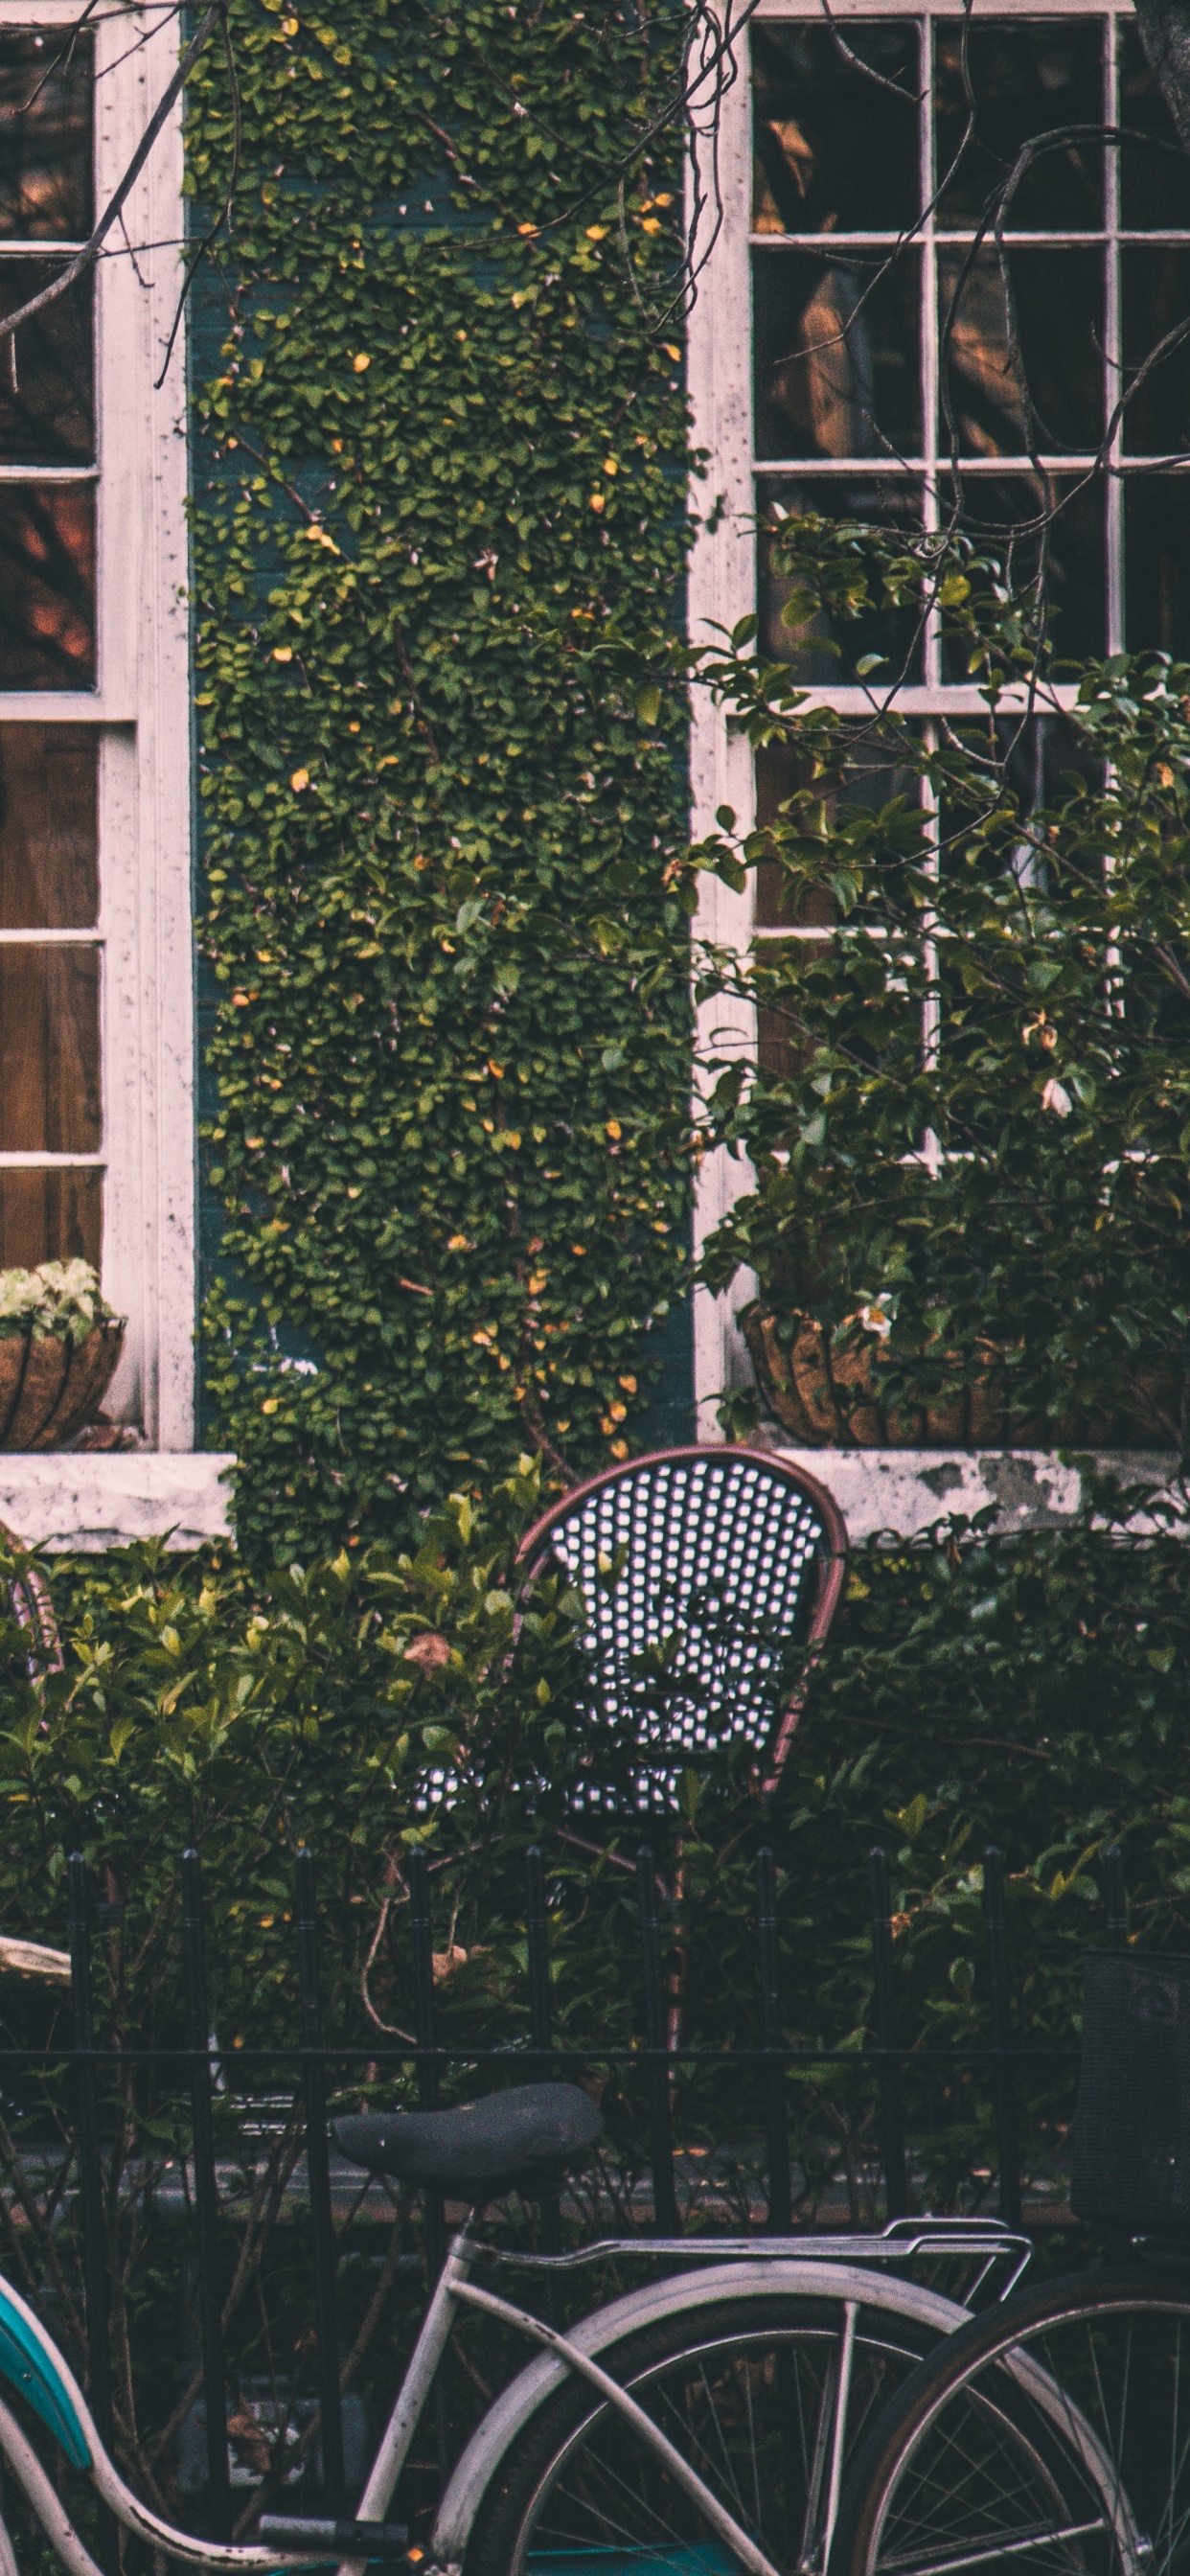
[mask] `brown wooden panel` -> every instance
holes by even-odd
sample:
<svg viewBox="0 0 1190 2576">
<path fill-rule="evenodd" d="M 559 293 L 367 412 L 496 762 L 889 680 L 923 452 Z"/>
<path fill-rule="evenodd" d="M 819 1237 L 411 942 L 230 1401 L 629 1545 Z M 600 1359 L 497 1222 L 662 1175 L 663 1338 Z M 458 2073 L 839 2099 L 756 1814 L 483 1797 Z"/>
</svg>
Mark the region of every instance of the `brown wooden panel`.
<svg viewBox="0 0 1190 2576">
<path fill-rule="evenodd" d="M 0 1150 L 87 1153 L 99 1150 L 101 1139 L 99 951 L 89 946 L 47 947 L 0 947 Z"/>
<path fill-rule="evenodd" d="M 95 925 L 98 908 L 97 795 L 98 735 L 91 726 L 24 724 L 0 725 L 0 928 L 86 928 Z"/>
<path fill-rule="evenodd" d="M 47 1260 L 85 1259 L 99 1270 L 102 1250 L 103 1174 L 99 1169 L 0 1170 L 0 1268 L 32 1268 Z"/>
</svg>

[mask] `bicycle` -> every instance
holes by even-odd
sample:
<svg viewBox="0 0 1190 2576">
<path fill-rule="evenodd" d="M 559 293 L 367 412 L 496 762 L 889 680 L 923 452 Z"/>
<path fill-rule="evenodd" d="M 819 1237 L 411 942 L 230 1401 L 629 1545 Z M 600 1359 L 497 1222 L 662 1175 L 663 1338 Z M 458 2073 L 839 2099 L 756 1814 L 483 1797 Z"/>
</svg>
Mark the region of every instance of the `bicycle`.
<svg viewBox="0 0 1190 2576">
<path fill-rule="evenodd" d="M 1089 1959 L 1071 2197 L 1074 2212 L 1130 2242 L 1128 2260 L 1015 2291 L 995 2314 L 970 2321 L 905 2378 L 852 2453 L 829 2557 L 834 2576 L 1119 2576 L 1171 2576 L 1184 2565 L 1190 2533 L 1190 2091 L 1190 1961 L 1111 1953 Z"/>
<path fill-rule="evenodd" d="M 968 2299 L 1011 2288 L 1029 2257 L 1028 2242 L 995 2221 L 894 2221 L 878 2238 L 609 2240 L 558 2255 L 511 2254 L 477 2239 L 474 2214 L 515 2189 L 532 2197 L 593 2146 L 602 2122 L 588 2096 L 574 2085 L 540 2083 L 444 2112 L 354 2115 L 333 2124 L 340 2149 L 358 2167 L 463 2200 L 472 2213 L 451 2244 L 354 2517 L 262 2516 L 257 2541 L 221 2544 L 177 2529 L 140 2503 L 109 2458 L 66 2360 L 26 2302 L 0 2281 L 0 2369 L 118 2521 L 160 2555 L 233 2575 L 338 2563 L 341 2576 L 419 2566 L 422 2576 L 525 2576 L 576 2576 L 574 2557 L 606 2576 L 788 2576 L 825 2569 L 848 2456 L 890 2390 L 937 2340 L 963 2327 L 969 2307 L 897 2272 L 916 2256 L 964 2261 Z M 500 2319 L 539 2349 L 492 2404 L 451 2473 L 427 2552 L 410 2548 L 406 2528 L 385 2519 L 459 2311 L 471 2308 Z M 471 2277 L 480 2264 L 516 2264 L 538 2278 L 620 2256 L 688 2261 L 697 2268 L 644 2284 L 596 2309 L 566 2334 Z M 69 2576 L 102 2576 L 11 2405 L 0 2400 L 0 2453 Z M 18 2576 L 14 2544 L 0 2520 L 0 2576 Z"/>
</svg>

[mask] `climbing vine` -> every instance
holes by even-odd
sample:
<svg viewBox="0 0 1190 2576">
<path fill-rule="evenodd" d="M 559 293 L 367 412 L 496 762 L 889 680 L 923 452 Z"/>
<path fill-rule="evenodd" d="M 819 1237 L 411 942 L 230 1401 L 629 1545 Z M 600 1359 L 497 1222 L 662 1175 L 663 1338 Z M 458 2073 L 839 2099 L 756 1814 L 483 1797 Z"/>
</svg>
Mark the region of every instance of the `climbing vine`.
<svg viewBox="0 0 1190 2576">
<path fill-rule="evenodd" d="M 206 57 L 188 100 L 188 171 L 197 228 L 228 190 L 238 124 L 239 172 L 230 238 L 201 273 L 193 341 L 197 443 L 193 586 L 201 741 L 202 942 L 211 975 L 207 1184 L 220 1229 L 204 1307 L 211 1436 L 237 1452 L 239 1543 L 265 1555 L 378 1534 L 448 1487 L 494 1472 L 532 1444 L 558 1479 L 626 1453 L 686 1263 L 688 1058 L 680 703 L 666 717 L 651 679 L 680 601 L 688 431 L 673 294 L 681 263 L 679 136 L 648 131 L 673 90 L 683 28 L 623 10 L 362 0 L 232 0 L 234 91 L 224 63 Z"/>
</svg>

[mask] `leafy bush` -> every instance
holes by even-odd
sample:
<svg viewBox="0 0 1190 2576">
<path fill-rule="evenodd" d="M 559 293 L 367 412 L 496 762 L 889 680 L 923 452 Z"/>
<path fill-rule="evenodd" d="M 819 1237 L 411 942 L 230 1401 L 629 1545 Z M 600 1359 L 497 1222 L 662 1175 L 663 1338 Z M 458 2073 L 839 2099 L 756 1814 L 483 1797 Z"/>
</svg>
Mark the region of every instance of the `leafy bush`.
<svg viewBox="0 0 1190 2576">
<path fill-rule="evenodd" d="M 203 1852 L 220 2023 L 231 2038 L 266 2040 L 294 1996 L 290 1919 L 293 1851 L 306 1840 L 318 1853 L 331 2019 L 346 2034 L 364 2026 L 358 1979 L 380 1904 L 408 1848 L 426 1842 L 497 1902 L 501 1871 L 556 1806 L 576 1753 L 561 1719 L 581 1605 L 557 1578 L 545 1579 L 518 1620 L 511 1587 L 514 1550 L 539 1498 L 539 1468 L 528 1461 L 479 1508 L 459 1495 L 425 1521 L 415 1555 L 381 1551 L 285 1570 L 256 1590 L 235 1558 L 172 1559 L 154 1542 L 51 1574 L 62 1617 L 66 1668 L 34 1685 L 23 1675 L 24 1633 L 7 1629 L 3 1893 L 8 1928 L 62 1937 L 64 1853 L 80 1848 L 119 1915 L 109 2006 L 115 2033 L 164 2025 L 180 2006 L 175 1989 L 179 1855 L 191 1843 Z"/>
<path fill-rule="evenodd" d="M 767 941 L 743 982 L 762 1013 L 761 1063 L 721 1066 L 708 1121 L 712 1137 L 748 1154 L 756 1177 L 707 1245 L 702 1275 L 717 1292 L 751 1268 L 774 1367 L 784 1368 L 824 1438 L 1184 1444 L 1190 1311 L 1190 669 L 1159 655 L 1084 668 L 1069 718 L 1046 714 L 1046 651 L 1034 600 L 954 538 L 923 538 L 915 548 L 870 527 L 803 519 L 769 532 L 776 569 L 792 587 L 784 616 L 803 633 L 815 618 L 846 646 L 884 616 L 914 629 L 936 602 L 948 663 L 977 679 L 987 715 L 932 730 L 903 716 L 878 654 L 858 658 L 873 695 L 871 717 L 855 723 L 806 704 L 788 664 L 755 659 L 753 618 L 704 667 L 769 766 L 771 817 L 741 842 L 727 808 L 696 864 L 769 873 L 774 918 L 800 935 Z M 1039 791 L 1037 727 L 1046 723 L 1048 776 Z M 1026 681 L 1025 711 L 1005 707 L 1004 686 Z M 734 975 L 712 958 L 707 983 Z"/>
<path fill-rule="evenodd" d="M 417 1555 L 341 1556 L 255 1591 L 235 1562 L 178 1563 L 147 1547 L 95 1568 L 55 1569 L 67 1668 L 36 1691 L 14 1669 L 23 1640 L 10 1630 L 0 1926 L 44 1941 L 64 1938 L 63 1851 L 83 1848 L 111 1911 L 99 1969 L 105 2025 L 127 2039 L 178 2030 L 177 1859 L 188 1841 L 204 1856 L 216 2021 L 224 2043 L 266 2044 L 296 2028 L 291 1856 L 305 1838 L 318 1855 L 327 2024 L 345 2044 L 412 2028 L 404 1864 L 414 1846 L 428 1853 L 444 2028 L 452 2046 L 526 2045 L 524 1850 L 536 1838 L 546 1849 L 558 2042 L 600 2061 L 636 2046 L 642 2022 L 631 1827 L 600 1857 L 557 1837 L 587 1746 L 573 1716 L 583 1607 L 558 1578 L 537 1586 L 523 1618 L 514 1616 L 515 1548 L 539 1497 L 538 1470 L 525 1468 L 479 1505 L 459 1497 L 427 1521 Z M 1175 1528 L 1142 1543 L 1123 1535 L 1142 1492 L 1102 1492 L 1078 1525 L 1012 1538 L 950 1518 L 925 1540 L 855 1550 L 841 1626 L 815 1667 L 774 1816 L 762 1824 L 747 1776 L 682 1777 L 674 1818 L 649 1831 L 666 1887 L 680 1853 L 684 1894 L 665 1914 L 665 1942 L 682 1955 L 685 2029 L 691 2045 L 727 2049 L 757 2026 L 753 1863 L 763 1833 L 778 1852 L 787 2036 L 831 2048 L 865 2028 L 871 2000 L 865 1857 L 875 1840 L 890 1846 L 902 2005 L 908 2039 L 987 2032 L 979 1910 L 984 1845 L 1005 1848 L 1022 2029 L 1066 2045 L 1077 2023 L 1078 1953 L 1094 1932 L 1101 1852 L 1123 1842 L 1138 1936 L 1151 1946 L 1190 1946 L 1190 1788 L 1182 1713 L 1190 1651 L 1185 1541 Z M 938 2101 L 921 2097 L 924 2127 L 945 2132 Z"/>
</svg>

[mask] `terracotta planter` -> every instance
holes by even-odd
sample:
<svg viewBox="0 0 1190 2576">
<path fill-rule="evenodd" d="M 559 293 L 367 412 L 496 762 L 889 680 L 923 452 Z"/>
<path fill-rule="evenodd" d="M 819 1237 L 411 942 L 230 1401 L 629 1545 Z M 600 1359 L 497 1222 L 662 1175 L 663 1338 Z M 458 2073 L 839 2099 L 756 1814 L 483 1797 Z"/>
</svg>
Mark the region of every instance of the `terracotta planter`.
<svg viewBox="0 0 1190 2576">
<path fill-rule="evenodd" d="M 95 1417 L 123 1349 L 124 1319 L 112 1318 L 97 1322 L 78 1345 L 52 1334 L 39 1338 L 22 1334 L 0 1337 L 0 1449 L 7 1451 L 42 1451 L 60 1447 Z"/>
</svg>

